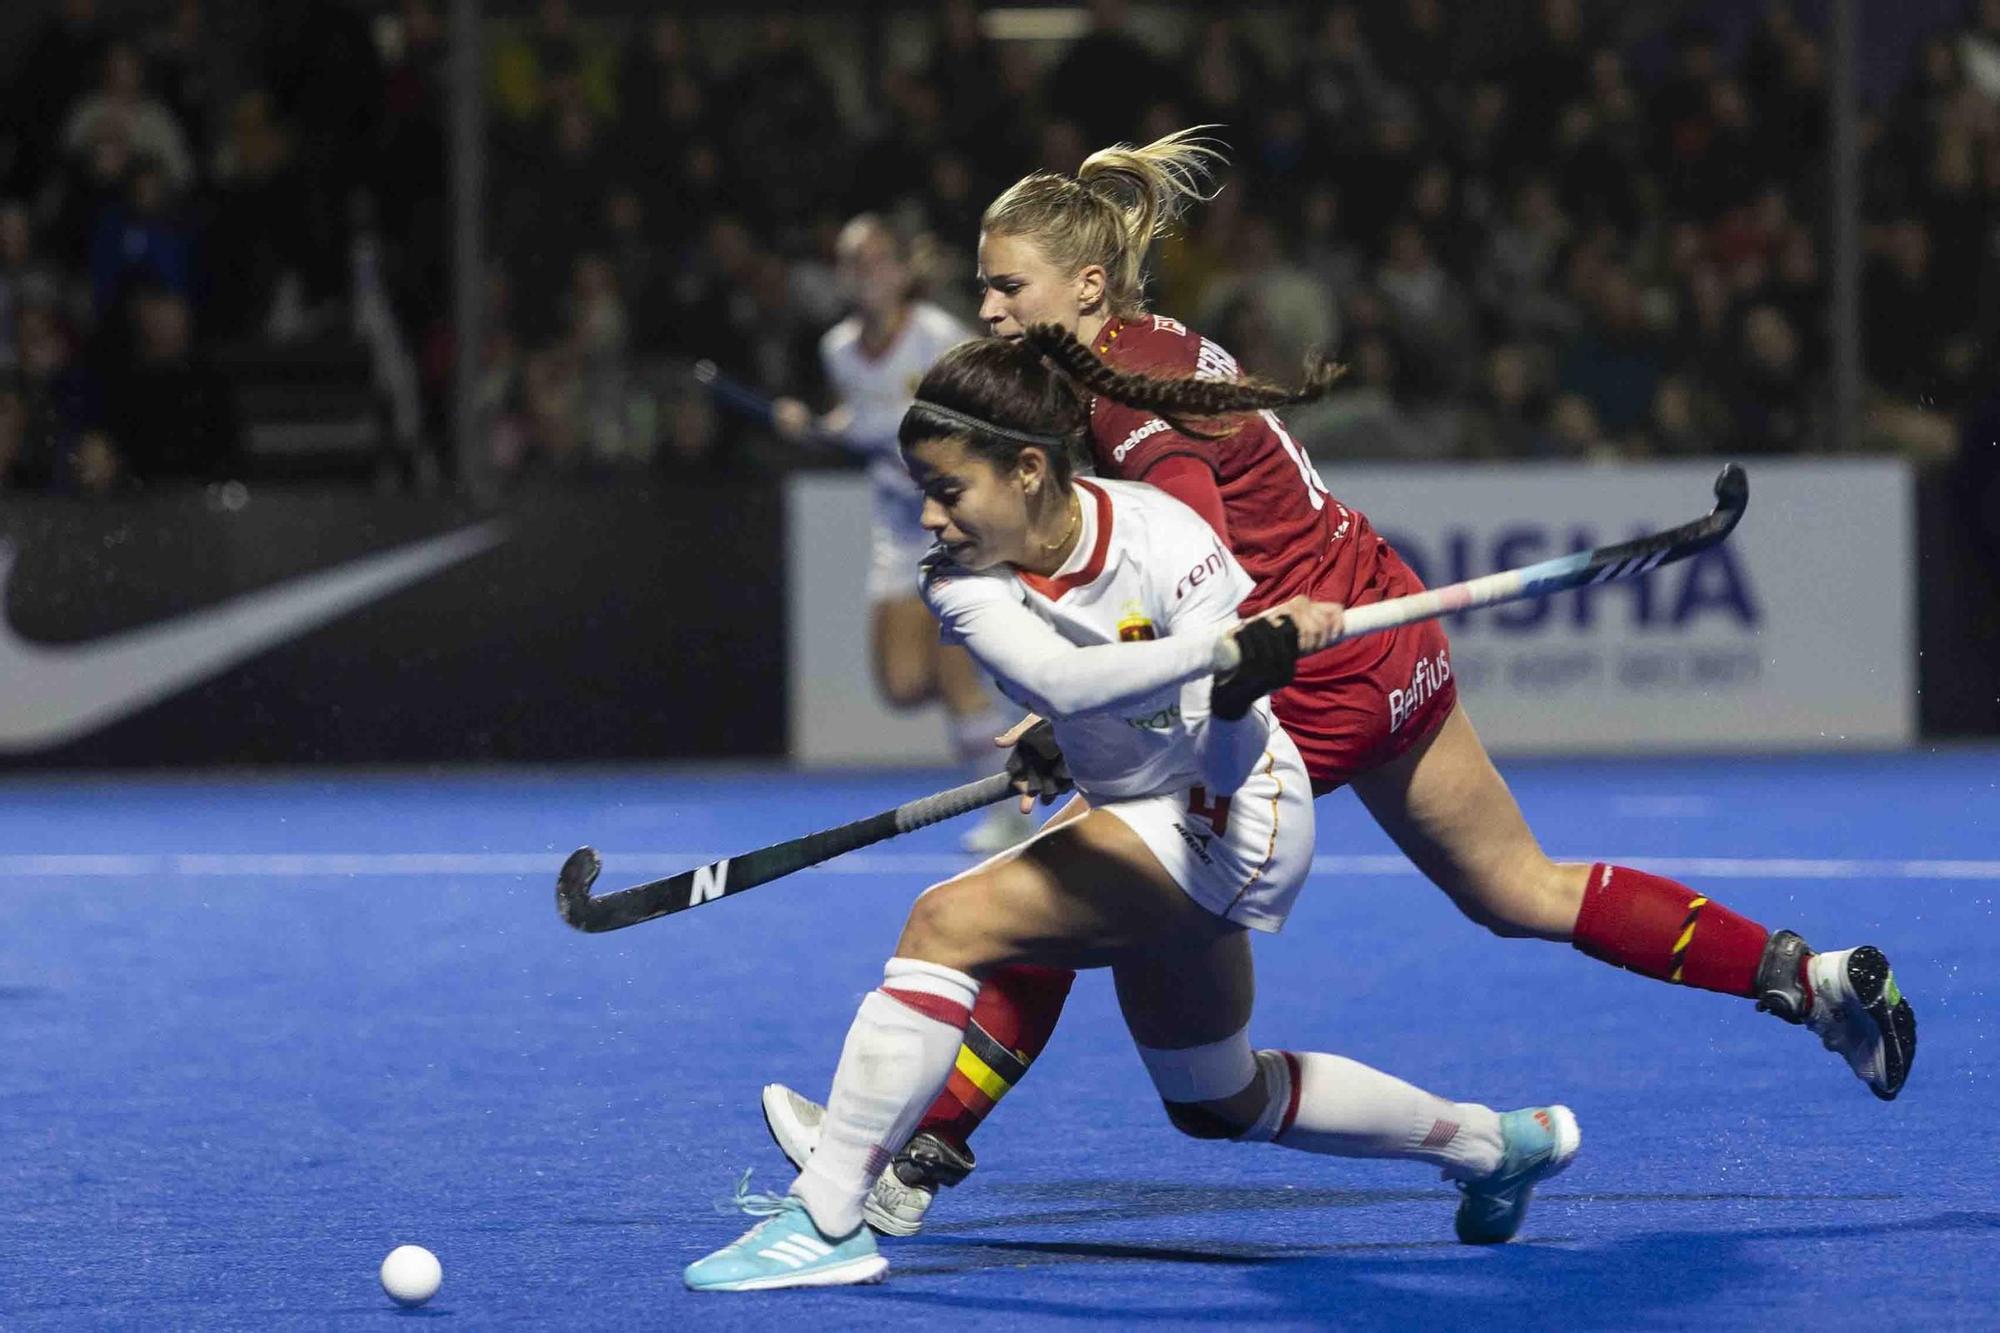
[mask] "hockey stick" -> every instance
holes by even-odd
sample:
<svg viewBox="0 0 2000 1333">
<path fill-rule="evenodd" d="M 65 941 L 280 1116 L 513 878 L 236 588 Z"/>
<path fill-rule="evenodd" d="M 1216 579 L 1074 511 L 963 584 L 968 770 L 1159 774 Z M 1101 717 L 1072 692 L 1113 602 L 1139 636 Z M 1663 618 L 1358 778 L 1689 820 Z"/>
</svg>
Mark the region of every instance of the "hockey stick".
<svg viewBox="0 0 2000 1333">
<path fill-rule="evenodd" d="M 1325 647 L 1366 634 L 1441 617 L 1468 609 L 1551 595 L 1560 591 L 1637 576 L 1711 548 L 1730 536 L 1748 504 L 1747 475 L 1738 464 L 1724 466 L 1714 483 L 1715 507 L 1708 515 L 1672 529 L 1405 596 L 1346 609 L 1341 633 Z M 1217 673 L 1234 669 L 1241 658 L 1232 637 L 1219 638 L 1212 666 Z"/>
<path fill-rule="evenodd" d="M 595 898 L 589 892 L 602 867 L 598 854 L 586 845 L 570 855 L 559 874 L 556 906 L 565 923 L 591 933 L 618 929 L 721 899 L 856 849 L 999 801 L 1013 794 L 1012 778 L 1002 773 L 901 805 L 892 810 Z M 1715 510 L 1703 518 L 1649 536 L 1346 611 L 1342 640 L 1478 607 L 1549 595 L 1562 590 L 1637 576 L 1708 549 L 1727 538 L 1741 518 L 1748 500 L 1747 478 L 1740 467 L 1730 463 L 1717 478 Z M 1233 669 L 1238 659 L 1233 641 L 1220 638 L 1213 668 L 1218 672 Z"/>
<path fill-rule="evenodd" d="M 851 851 L 1000 801 L 1013 793 L 1012 778 L 1003 772 L 939 793 L 907 802 L 895 809 L 599 897 L 589 895 L 602 864 L 595 850 L 585 846 L 570 855 L 560 872 L 557 889 L 557 909 L 569 926 L 592 933 L 617 929 L 726 897 Z"/>
<path fill-rule="evenodd" d="M 695 362 L 692 369 L 693 376 L 717 402 L 735 412 L 772 430 L 777 431 L 774 400 L 724 372 L 711 360 L 703 359 Z M 804 439 L 806 443 L 838 448 L 841 441 L 822 432 L 816 424 L 808 428 Z"/>
<path fill-rule="evenodd" d="M 703 359 L 695 362 L 692 369 L 693 376 L 717 401 L 742 415 L 768 426 L 773 424 L 773 404 L 772 400 L 720 370 L 715 361 Z"/>
</svg>

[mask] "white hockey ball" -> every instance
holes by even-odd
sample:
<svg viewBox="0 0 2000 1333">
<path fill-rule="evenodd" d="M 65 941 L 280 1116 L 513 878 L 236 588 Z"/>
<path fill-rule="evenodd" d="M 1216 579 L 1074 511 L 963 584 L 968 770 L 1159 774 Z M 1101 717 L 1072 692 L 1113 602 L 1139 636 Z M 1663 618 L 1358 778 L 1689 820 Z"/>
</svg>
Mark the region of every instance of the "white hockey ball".
<svg viewBox="0 0 2000 1333">
<path fill-rule="evenodd" d="M 395 1248 L 383 1260 L 379 1273 L 380 1283 L 386 1294 L 398 1304 L 407 1307 L 420 1306 L 432 1298 L 440 1288 L 442 1277 L 441 1263 L 432 1252 L 421 1246 L 406 1244 Z"/>
</svg>

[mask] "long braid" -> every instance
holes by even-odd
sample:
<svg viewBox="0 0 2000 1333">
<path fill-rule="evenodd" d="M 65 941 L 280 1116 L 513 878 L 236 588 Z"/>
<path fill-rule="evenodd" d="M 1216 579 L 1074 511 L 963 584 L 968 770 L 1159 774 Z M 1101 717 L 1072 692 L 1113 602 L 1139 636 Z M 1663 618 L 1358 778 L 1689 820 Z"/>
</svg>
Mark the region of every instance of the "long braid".
<svg viewBox="0 0 2000 1333">
<path fill-rule="evenodd" d="M 1056 324 L 1037 324 L 1026 330 L 1026 341 L 1067 375 L 1094 393 L 1129 407 L 1154 412 L 1183 434 L 1212 439 L 1228 434 L 1195 429 L 1187 422 L 1306 403 L 1321 399 L 1345 373 L 1345 365 L 1317 360 L 1307 364 L 1305 381 L 1294 389 L 1253 377 L 1219 380 L 1166 378 L 1115 370 L 1070 332 Z"/>
</svg>

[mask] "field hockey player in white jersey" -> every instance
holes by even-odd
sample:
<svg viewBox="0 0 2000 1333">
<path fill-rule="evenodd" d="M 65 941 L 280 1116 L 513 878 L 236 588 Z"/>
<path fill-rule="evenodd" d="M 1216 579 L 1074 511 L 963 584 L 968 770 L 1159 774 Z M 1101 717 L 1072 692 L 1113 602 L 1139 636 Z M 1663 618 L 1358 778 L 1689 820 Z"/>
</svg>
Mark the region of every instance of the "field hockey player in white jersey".
<svg viewBox="0 0 2000 1333">
<path fill-rule="evenodd" d="M 904 457 L 923 494 L 923 523 L 939 543 L 924 563 L 923 594 L 948 639 L 964 644 L 1010 698 L 1050 719 L 1086 809 L 1056 821 L 1027 843 L 928 891 L 914 904 L 879 989 L 864 998 L 843 1047 L 816 1148 L 786 1195 L 741 1195 L 760 1222 L 737 1241 L 688 1267 L 684 1281 L 695 1290 L 736 1291 L 877 1281 L 888 1266 L 861 1214 L 866 1195 L 949 1076 L 986 969 L 1023 961 L 1112 970 L 1122 1013 L 1172 1124 L 1198 1138 L 1269 1142 L 1311 1153 L 1424 1161 L 1460 1183 L 1457 1231 L 1464 1241 L 1505 1241 L 1519 1228 L 1532 1186 L 1568 1165 L 1580 1141 L 1573 1115 L 1560 1105 L 1507 1112 L 1445 1099 L 1339 1055 L 1253 1049 L 1249 1034 L 1254 982 L 1248 932 L 1280 930 L 1309 869 L 1316 830 L 1306 767 L 1263 697 L 1290 679 L 1295 658 L 1339 634 L 1341 608 L 1297 597 L 1245 623 L 1235 613 L 1253 584 L 1202 517 L 1146 484 L 1072 479 L 1071 458 L 1088 428 L 1086 394 L 1024 343 L 990 340 L 959 345 L 926 375 L 900 429 Z M 1242 660 L 1227 676 L 1210 676 L 1218 641 L 1232 635 Z M 1293 396 L 1271 389 L 1274 405 L 1323 393 L 1323 377 Z"/>
<path fill-rule="evenodd" d="M 870 661 L 879 696 L 893 709 L 908 710 L 938 701 L 947 713 L 950 743 L 957 759 L 983 775 L 994 763 L 993 737 L 1011 725 L 965 651 L 939 643 L 936 624 L 917 593 L 914 573 L 931 540 L 920 524 L 921 501 L 898 454 L 897 429 L 919 379 L 946 350 L 974 333 L 946 311 L 915 296 L 918 284 L 908 243 L 878 215 L 862 214 L 845 225 L 836 242 L 837 279 L 854 312 L 826 332 L 819 343 L 823 370 L 837 403 L 819 419 L 798 399 L 778 399 L 772 417 L 779 432 L 795 442 L 816 434 L 866 458 L 872 493 L 871 559 L 865 582 L 870 609 Z M 967 850 L 987 854 L 1014 844 L 1033 830 L 1033 822 L 1009 804 L 994 808 L 965 838 Z"/>
</svg>

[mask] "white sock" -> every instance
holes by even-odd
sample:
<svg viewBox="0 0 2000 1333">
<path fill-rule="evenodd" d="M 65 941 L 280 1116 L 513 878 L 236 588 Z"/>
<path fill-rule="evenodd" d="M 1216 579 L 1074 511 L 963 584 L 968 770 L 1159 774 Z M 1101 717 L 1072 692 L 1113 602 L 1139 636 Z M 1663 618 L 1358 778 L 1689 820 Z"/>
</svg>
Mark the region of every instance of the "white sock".
<svg viewBox="0 0 2000 1333">
<path fill-rule="evenodd" d="M 816 1147 L 790 1192 L 802 1200 L 822 1233 L 832 1237 L 845 1237 L 861 1224 L 863 1201 L 897 1149 L 906 1141 L 949 1077 L 980 986 L 977 979 L 949 967 L 897 957 L 886 965 L 882 987 L 865 997 L 845 1041 Z"/>
<path fill-rule="evenodd" d="M 1256 1057 L 1271 1097 L 1264 1114 L 1243 1138 L 1275 1142 L 1281 1146 L 1323 1155 L 1414 1159 L 1439 1165 L 1450 1179 L 1478 1179 L 1498 1170 L 1504 1150 L 1499 1115 L 1484 1104 L 1451 1102 L 1359 1062 L 1337 1055 L 1259 1050 Z"/>
<path fill-rule="evenodd" d="M 998 708 L 989 708 L 979 713 L 965 716 L 951 715 L 949 723 L 949 735 L 954 754 L 960 763 L 976 770 L 980 776 L 999 771 L 1006 759 L 1006 752 L 994 745 L 995 738 L 1005 733 L 1016 721 Z"/>
</svg>

